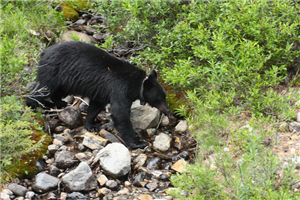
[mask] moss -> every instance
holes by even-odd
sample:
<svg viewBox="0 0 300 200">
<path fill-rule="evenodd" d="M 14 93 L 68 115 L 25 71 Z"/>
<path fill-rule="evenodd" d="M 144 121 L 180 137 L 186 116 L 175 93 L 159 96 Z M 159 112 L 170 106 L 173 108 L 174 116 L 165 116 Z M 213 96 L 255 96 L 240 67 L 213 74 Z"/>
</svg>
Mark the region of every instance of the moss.
<svg viewBox="0 0 300 200">
<path fill-rule="evenodd" d="M 71 7 L 69 7 L 66 3 L 62 2 L 61 5 L 61 9 L 63 13 L 63 15 L 66 19 L 73 20 L 77 20 L 79 17 L 79 15 L 76 10 Z"/>
<path fill-rule="evenodd" d="M 64 1 L 65 4 L 70 7 L 78 11 L 83 10 L 89 10 L 87 9 L 91 8 L 91 4 L 90 1 L 86 0 L 77 0 L 73 1 Z"/>
</svg>

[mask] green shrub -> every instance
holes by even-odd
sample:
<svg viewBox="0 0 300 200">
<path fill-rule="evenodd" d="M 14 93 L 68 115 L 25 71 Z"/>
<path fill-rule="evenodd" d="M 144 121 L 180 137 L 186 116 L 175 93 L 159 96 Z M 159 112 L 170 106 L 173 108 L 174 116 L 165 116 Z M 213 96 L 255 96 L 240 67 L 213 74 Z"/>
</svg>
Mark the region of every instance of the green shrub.
<svg viewBox="0 0 300 200">
<path fill-rule="evenodd" d="M 63 22 L 63 18 L 60 13 L 54 10 L 51 6 L 51 2 L 43 1 L 37 3 L 34 1 L 1 1 L 1 14 L 0 23 L 1 25 L 0 32 L 2 40 L 0 48 L 1 52 L 1 94 L 2 96 L 14 94 L 22 94 L 27 82 L 33 80 L 36 70 L 33 70 L 37 63 L 40 52 L 44 49 L 46 45 L 56 38 L 59 32 L 65 30 L 62 28 Z M 45 43 L 42 41 L 48 41 Z"/>
<path fill-rule="evenodd" d="M 36 159 L 39 159 L 41 154 L 45 153 L 45 145 L 49 146 L 48 145 L 51 140 L 47 134 L 43 134 L 41 126 L 36 121 L 32 121 L 37 117 L 28 107 L 24 107 L 20 100 L 17 99 L 16 96 L 7 96 L 2 98 L 1 99 L 1 103 L 0 126 L 1 131 L 0 140 L 1 144 L 0 149 L 0 161 L 1 175 L 0 180 L 8 181 L 9 177 L 13 177 L 25 175 L 31 172 L 36 169 L 34 165 Z M 26 166 L 20 166 L 20 164 L 24 164 L 25 162 Z"/>
</svg>

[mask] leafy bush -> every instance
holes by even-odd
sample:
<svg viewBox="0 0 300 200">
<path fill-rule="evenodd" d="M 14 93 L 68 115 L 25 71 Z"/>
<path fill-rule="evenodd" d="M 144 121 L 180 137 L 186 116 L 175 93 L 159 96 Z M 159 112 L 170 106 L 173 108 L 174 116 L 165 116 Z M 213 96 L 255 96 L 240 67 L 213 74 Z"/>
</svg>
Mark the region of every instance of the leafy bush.
<svg viewBox="0 0 300 200">
<path fill-rule="evenodd" d="M 272 135 L 275 131 L 267 131 L 258 125 L 291 120 L 294 116 L 294 107 L 289 105 L 298 97 L 296 92 L 290 91 L 290 95 L 283 95 L 274 87 L 291 79 L 289 72 L 296 72 L 293 84 L 299 85 L 299 68 L 298 64 L 300 59 L 300 28 L 299 5 L 293 1 L 245 1 L 127 1 L 120 1 L 98 2 L 98 6 L 94 11 L 101 13 L 106 17 L 109 27 L 108 32 L 114 32 L 108 43 L 101 47 L 111 47 L 119 45 L 138 46 L 143 49 L 137 57 L 131 59 L 144 68 L 153 68 L 160 69 L 163 80 L 168 84 L 181 89 L 186 95 L 187 103 L 178 107 L 177 111 L 188 118 L 193 127 L 193 132 L 199 143 L 199 154 L 195 164 L 190 166 L 189 172 L 172 178 L 172 182 L 179 190 L 175 190 L 174 195 L 183 199 L 295 199 L 299 197 L 289 191 L 289 185 L 294 178 L 293 165 L 281 170 L 282 179 L 277 179 L 281 164 L 278 158 L 270 152 L 270 149 L 262 144 L 262 140 L 268 135 Z M 236 117 L 245 112 L 252 120 L 253 131 L 236 129 L 243 120 Z M 214 167 L 204 165 L 207 155 L 215 154 Z M 180 194 L 182 188 L 190 192 L 190 196 L 186 197 Z M 229 146 L 230 151 L 224 151 L 224 146 Z M 237 157 L 242 161 L 237 163 Z"/>
<path fill-rule="evenodd" d="M 34 1 L 1 1 L 1 17 L 0 21 L 1 27 L 0 32 L 2 40 L 1 43 L 1 94 L 2 96 L 14 94 L 22 94 L 24 87 L 28 81 L 33 80 L 35 73 L 32 72 L 32 67 L 36 66 L 39 54 L 45 47 L 49 43 L 56 38 L 58 33 L 63 30 L 62 26 L 64 22 L 60 13 L 54 10 L 51 6 L 51 2 L 43 1 L 37 3 Z M 44 40 L 47 41 L 46 43 L 40 42 Z"/>
<path fill-rule="evenodd" d="M 42 148 L 44 148 L 43 145 L 48 144 L 50 140 L 49 136 L 41 134 L 39 134 L 39 140 L 33 140 L 33 136 L 36 137 L 41 130 L 41 126 L 36 122 L 32 122 L 36 116 L 28 107 L 24 107 L 20 101 L 14 96 L 8 96 L 1 98 L 1 103 L 0 126 L 1 131 L 0 140 L 1 144 L 0 148 L 1 152 L 0 159 L 1 160 L 0 164 L 2 177 L 0 177 L 0 180 L 8 180 L 8 177 L 14 177 L 16 173 L 22 171 L 18 167 L 22 161 L 28 163 L 31 161 L 27 157 L 33 152 L 37 150 L 38 153 L 35 153 L 34 160 L 38 159 L 39 155 L 43 153 Z M 29 173 L 27 172 L 33 169 L 27 169 L 25 165 L 21 167 L 25 170 L 23 173 Z M 29 168 L 35 167 L 34 165 Z"/>
</svg>

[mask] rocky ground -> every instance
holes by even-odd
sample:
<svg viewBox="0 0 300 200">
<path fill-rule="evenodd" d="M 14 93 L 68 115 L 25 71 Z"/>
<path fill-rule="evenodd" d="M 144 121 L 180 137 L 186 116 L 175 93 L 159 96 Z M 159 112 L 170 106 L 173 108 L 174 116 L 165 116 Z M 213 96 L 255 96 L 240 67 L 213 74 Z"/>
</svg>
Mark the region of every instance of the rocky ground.
<svg viewBox="0 0 300 200">
<path fill-rule="evenodd" d="M 98 115 L 99 122 L 102 123 L 102 130 L 98 133 L 87 132 L 82 126 L 86 112 L 86 104 L 88 100 L 82 101 L 72 97 L 66 99 L 71 105 L 61 110 L 48 109 L 43 111 L 47 121 L 46 126 L 53 137 L 52 144 L 48 146 L 48 150 L 44 158 L 36 163 L 40 173 L 31 178 L 25 179 L 16 179 L 2 190 L 1 199 L 73 199 L 112 199 L 116 200 L 127 199 L 139 199 L 143 200 L 156 199 L 173 199 L 165 192 L 172 187 L 170 180 L 171 174 L 184 171 L 184 165 L 193 158 L 196 145 L 195 141 L 187 131 L 188 125 L 185 120 L 180 120 L 173 116 L 162 116 L 158 110 L 147 105 L 142 107 L 138 101 L 133 103 L 132 108 L 131 119 L 135 130 L 140 133 L 142 138 L 149 142 L 149 146 L 144 149 L 128 150 L 116 133 L 112 125 L 110 118 L 109 108 Z"/>
</svg>

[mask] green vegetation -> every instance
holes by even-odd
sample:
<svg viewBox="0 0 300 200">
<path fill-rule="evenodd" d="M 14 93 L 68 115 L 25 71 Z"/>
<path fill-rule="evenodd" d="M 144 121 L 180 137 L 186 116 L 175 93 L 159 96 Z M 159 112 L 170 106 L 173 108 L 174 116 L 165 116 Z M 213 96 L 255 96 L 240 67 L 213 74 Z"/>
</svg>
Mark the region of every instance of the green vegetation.
<svg viewBox="0 0 300 200">
<path fill-rule="evenodd" d="M 1 137 L 0 135 L 1 151 L 1 174 L 0 181 L 8 181 L 10 177 L 29 175 L 37 170 L 34 164 L 36 159 L 40 159 L 42 152 L 46 151 L 51 138 L 41 130 L 42 123 L 37 125 L 37 116 L 33 113 L 24 105 L 22 95 L 27 93 L 26 84 L 35 79 L 35 69 L 39 55 L 44 48 L 55 39 L 60 32 L 63 31 L 64 20 L 60 13 L 54 10 L 51 5 L 52 2 L 42 1 L 1 1 L 1 11 L 0 24 L 1 44 L 0 48 L 1 52 L 1 125 Z"/>
<path fill-rule="evenodd" d="M 111 1 L 91 1 L 88 6 L 94 12 L 104 15 L 108 27 L 107 32 L 111 33 L 101 45 L 102 48 L 111 49 L 120 45 L 129 46 L 140 50 L 139 55 L 131 59 L 139 66 L 147 70 L 154 68 L 158 70 L 165 87 L 168 91 L 168 100 L 177 113 L 186 117 L 192 126 L 191 130 L 198 142 L 198 154 L 194 164 L 190 165 L 188 172 L 171 177 L 173 183 L 178 189 L 171 192 L 174 196 L 185 199 L 298 199 L 300 194 L 291 192 L 290 184 L 300 177 L 295 176 L 293 163 L 282 168 L 282 163 L 277 156 L 273 154 L 270 147 L 273 143 L 267 145 L 262 142 L 267 137 L 274 137 L 280 123 L 293 120 L 295 108 L 294 102 L 299 100 L 299 91 L 288 88 L 285 94 L 281 93 L 279 85 L 299 86 L 300 34 L 300 9 L 297 1 L 266 1 L 153 1 L 113 0 Z M 39 126 L 32 121 L 36 116 L 27 109 L 22 102 L 22 96 L 25 92 L 25 84 L 33 80 L 39 53 L 63 31 L 64 17 L 52 8 L 52 2 L 56 7 L 59 1 L 1 1 L 1 117 L 1 156 L 1 170 L 6 170 L 23 155 L 34 149 L 37 145 L 46 146 L 31 140 L 33 131 L 37 134 Z M 71 2 L 78 9 L 88 9 L 80 6 L 83 1 Z M 189 197 L 182 196 L 181 190 L 186 190 L 190 193 Z"/>
<path fill-rule="evenodd" d="M 296 199 L 300 196 L 291 192 L 289 184 L 296 179 L 292 165 L 280 170 L 282 164 L 277 156 L 272 154 L 270 147 L 263 144 L 264 137 L 273 136 L 278 131 L 275 123 L 293 120 L 296 108 L 289 103 L 299 100 L 299 91 L 289 90 L 286 95 L 282 95 L 276 86 L 282 83 L 292 86 L 299 86 L 299 68 L 298 64 L 300 52 L 300 27 L 299 4 L 293 1 L 155 1 L 120 1 L 98 2 L 98 6 L 95 11 L 104 15 L 110 27 L 107 31 L 113 33 L 110 39 L 101 46 L 111 48 L 118 45 L 129 45 L 143 49 L 138 57 L 133 58 L 134 62 L 146 69 L 151 68 L 159 69 L 161 78 L 176 91 L 184 94 L 188 102 L 177 107 L 176 111 L 180 114 L 186 116 L 193 128 L 193 132 L 199 144 L 199 151 L 198 158 L 190 168 L 189 172 L 172 177 L 173 184 L 180 189 L 173 191 L 173 195 L 186 199 L 181 193 L 182 188 L 190 192 L 189 199 Z M 211 155 L 215 155 L 211 165 L 206 163 L 206 158 Z M 238 128 L 247 123 L 251 124 L 249 129 Z M 239 117 L 244 113 L 248 113 L 246 119 Z M 167 97 L 171 100 L 175 95 L 171 94 Z M 270 130 L 264 127 L 268 126 L 275 127 Z"/>
</svg>

